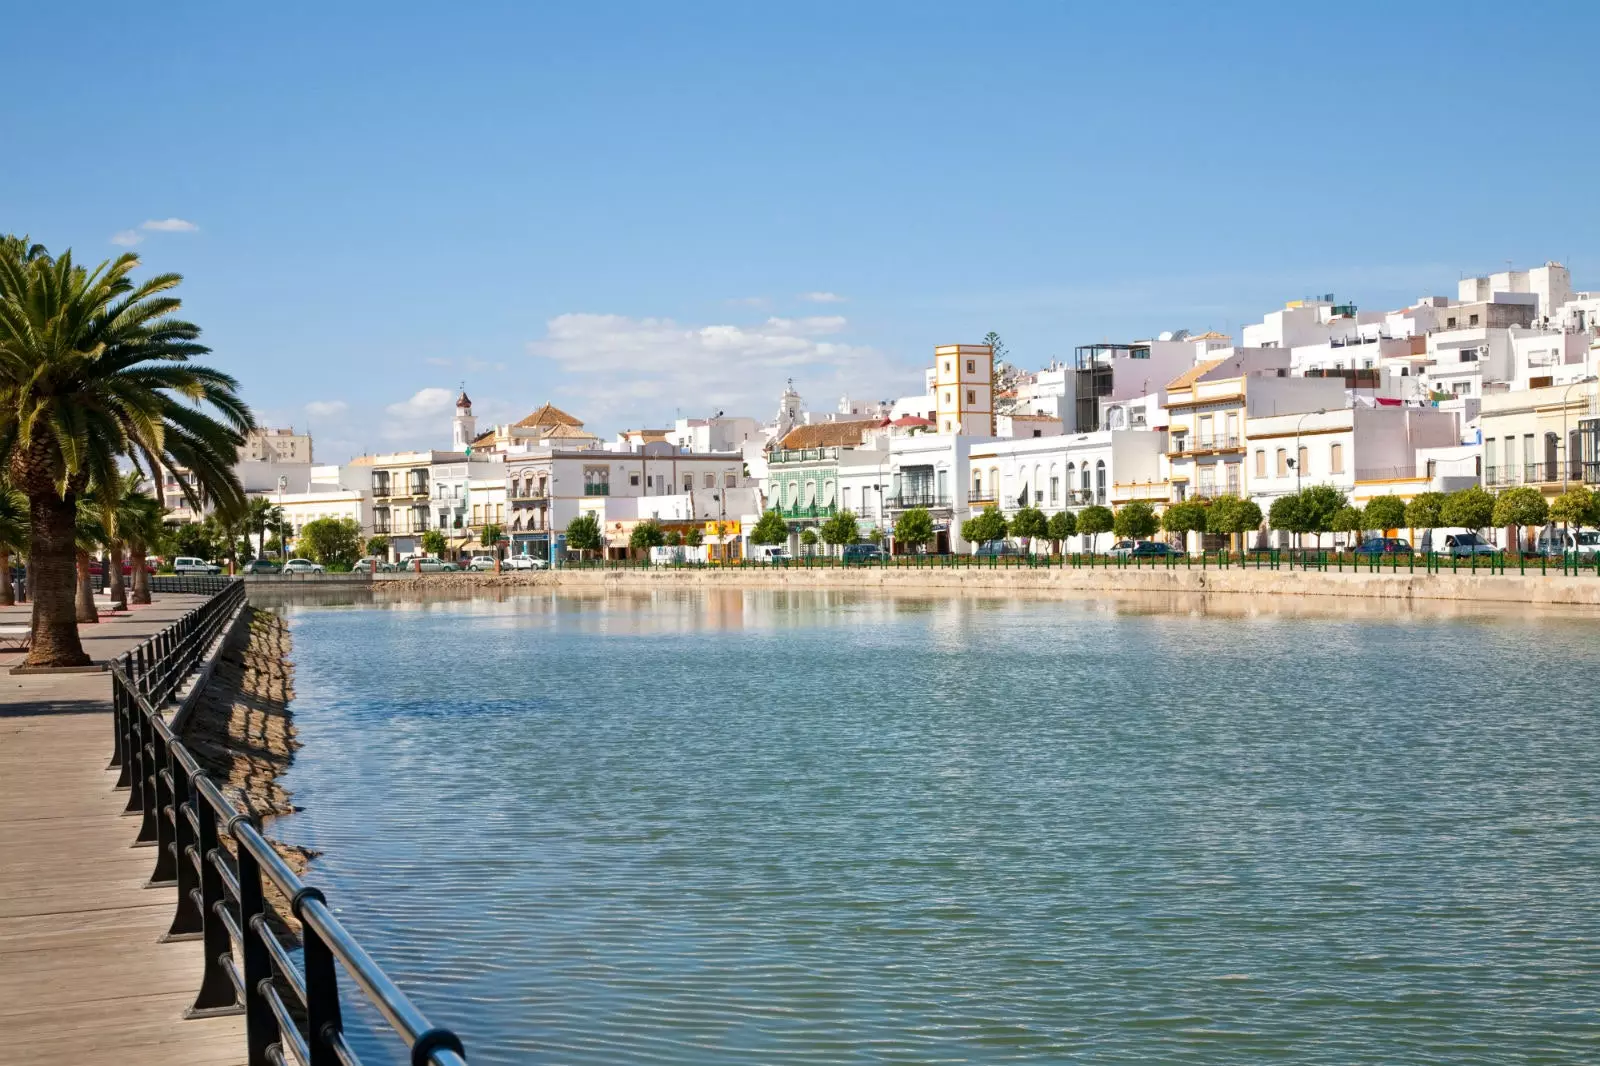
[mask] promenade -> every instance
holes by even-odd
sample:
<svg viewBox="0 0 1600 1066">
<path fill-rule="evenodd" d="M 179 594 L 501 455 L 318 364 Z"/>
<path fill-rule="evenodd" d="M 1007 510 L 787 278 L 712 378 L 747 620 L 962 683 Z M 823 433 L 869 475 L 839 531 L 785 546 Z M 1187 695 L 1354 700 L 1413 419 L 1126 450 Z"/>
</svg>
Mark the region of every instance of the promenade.
<svg viewBox="0 0 1600 1066">
<path fill-rule="evenodd" d="M 196 940 L 160 943 L 173 917 L 175 887 L 145 888 L 155 861 L 152 848 L 133 846 L 138 820 L 122 814 L 128 793 L 112 790 L 117 772 L 106 769 L 112 741 L 109 673 L 11 676 L 9 669 L 24 657 L 19 653 L 0 654 L 0 964 L 0 1062 L 47 1062 L 76 1064 L 180 1063 L 197 1066 L 244 1063 L 243 1017 L 184 1020 L 201 979 L 201 944 Z M 86 649 L 96 661 L 113 658 L 204 601 L 200 596 L 161 595 L 156 603 L 81 629 Z M 2 624 L 26 624 L 28 607 L 0 609 Z"/>
</svg>

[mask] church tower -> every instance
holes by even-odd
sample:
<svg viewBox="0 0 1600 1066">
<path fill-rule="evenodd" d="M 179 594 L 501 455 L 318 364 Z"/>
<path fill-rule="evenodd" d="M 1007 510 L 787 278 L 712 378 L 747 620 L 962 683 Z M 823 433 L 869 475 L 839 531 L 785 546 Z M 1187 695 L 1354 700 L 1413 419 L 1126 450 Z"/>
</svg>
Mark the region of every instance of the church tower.
<svg viewBox="0 0 1600 1066">
<path fill-rule="evenodd" d="M 453 432 L 452 451 L 465 451 L 477 437 L 475 418 L 472 411 L 471 402 L 463 387 L 456 402 L 456 413 L 453 420 Z"/>
</svg>

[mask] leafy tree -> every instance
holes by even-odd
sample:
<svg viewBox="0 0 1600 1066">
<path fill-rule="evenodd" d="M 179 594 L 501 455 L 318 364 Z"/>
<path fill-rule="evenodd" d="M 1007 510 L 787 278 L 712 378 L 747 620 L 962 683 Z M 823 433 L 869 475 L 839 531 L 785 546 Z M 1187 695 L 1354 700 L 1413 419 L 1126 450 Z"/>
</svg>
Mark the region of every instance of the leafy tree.
<svg viewBox="0 0 1600 1066">
<path fill-rule="evenodd" d="M 636 524 L 631 531 L 629 543 L 632 550 L 647 554 L 650 549 L 664 545 L 666 541 L 666 535 L 659 523 L 652 519 L 646 519 Z"/>
<path fill-rule="evenodd" d="M 90 495 L 78 499 L 74 530 L 75 568 L 76 578 L 74 601 L 75 620 L 79 623 L 94 623 L 98 621 L 90 570 L 91 557 L 105 545 L 107 538 L 103 511 L 98 501 Z"/>
<path fill-rule="evenodd" d="M 1334 514 L 1332 521 L 1333 532 L 1347 532 L 1359 536 L 1367 526 L 1367 516 L 1362 509 L 1351 505 L 1347 505 Z"/>
<path fill-rule="evenodd" d="M 281 522 L 283 518 L 282 509 L 273 504 L 270 499 L 262 496 L 253 496 L 248 499 L 247 510 L 247 526 L 256 536 L 256 545 L 260 554 L 265 555 L 266 531 Z"/>
<path fill-rule="evenodd" d="M 1495 496 L 1479 486 L 1473 485 L 1447 495 L 1440 509 L 1442 524 L 1480 531 L 1493 523 Z"/>
<path fill-rule="evenodd" d="M 683 538 L 680 532 L 674 530 L 667 533 L 665 537 L 665 545 L 674 547 L 681 546 L 683 542 Z"/>
<path fill-rule="evenodd" d="M 1429 530 L 1446 525 L 1443 516 L 1443 507 L 1447 498 L 1445 494 L 1438 492 L 1424 492 L 1416 495 L 1405 507 L 1405 524 L 1413 530 L 1418 529 Z"/>
<path fill-rule="evenodd" d="M 125 494 L 118 504 L 118 535 L 126 542 L 131 559 L 131 602 L 137 605 L 149 605 L 151 601 L 149 582 L 148 556 L 165 535 L 164 510 L 156 497 L 140 488 L 138 492 Z"/>
<path fill-rule="evenodd" d="M 26 495 L 0 481 L 0 606 L 12 606 L 15 602 L 11 577 L 12 555 L 26 550 L 28 519 Z"/>
<path fill-rule="evenodd" d="M 1307 531 L 1319 534 L 1320 545 L 1320 534 L 1334 532 L 1338 527 L 1336 516 L 1349 505 L 1347 495 L 1330 485 L 1313 485 L 1305 488 L 1300 492 L 1302 512 L 1307 525 Z"/>
<path fill-rule="evenodd" d="M 818 542 L 818 536 L 817 531 L 813 528 L 807 527 L 801 531 L 799 539 L 802 545 L 807 549 L 813 549 Z"/>
<path fill-rule="evenodd" d="M 1065 541 L 1077 532 L 1077 522 L 1076 517 L 1071 511 L 1060 511 L 1050 517 L 1047 529 L 1047 535 L 1052 542 L 1055 552 L 1059 554 Z"/>
<path fill-rule="evenodd" d="M 166 273 L 137 284 L 130 277 L 140 260 L 131 252 L 91 270 L 75 264 L 70 252 L 54 258 L 21 240 L 0 244 L 0 454 L 7 462 L 10 483 L 29 497 L 29 565 L 33 582 L 33 629 L 28 666 L 72 666 L 88 664 L 75 624 L 74 556 L 77 501 L 93 482 L 109 499 L 119 478 L 119 460 L 128 460 L 158 483 L 161 471 L 187 470 L 178 478 L 191 502 L 206 501 L 223 510 L 242 511 L 244 494 L 233 468 L 245 434 L 255 423 L 230 376 L 189 361 L 205 352 L 197 327 L 176 317 L 182 302 L 171 293 L 182 279 Z"/>
<path fill-rule="evenodd" d="M 1365 509 L 1367 527 L 1386 533 L 1390 530 L 1406 526 L 1406 505 L 1398 496 L 1384 495 L 1370 500 Z"/>
<path fill-rule="evenodd" d="M 925 508 L 910 508 L 901 515 L 895 525 L 894 536 L 897 542 L 920 551 L 935 540 L 934 524 L 930 512 Z"/>
<path fill-rule="evenodd" d="M 1043 539 L 1049 536 L 1049 527 L 1048 520 L 1041 510 L 1031 507 L 1022 507 L 1010 521 L 1010 534 L 1024 540 L 1026 549 L 1031 550 L 1034 539 Z"/>
<path fill-rule="evenodd" d="M 963 538 L 974 544 L 982 544 L 1003 539 L 1008 533 L 1008 523 L 997 506 L 989 505 L 977 516 L 963 523 L 961 530 Z"/>
<path fill-rule="evenodd" d="M 217 554 L 211 530 L 201 523 L 185 522 L 169 529 L 170 554 L 209 559 Z"/>
<path fill-rule="evenodd" d="M 1253 500 L 1244 499 L 1232 494 L 1223 494 L 1213 499 L 1207 510 L 1207 532 L 1230 536 L 1230 550 L 1243 550 L 1244 545 L 1237 542 L 1244 534 L 1258 530 L 1264 518 L 1260 508 Z"/>
<path fill-rule="evenodd" d="M 386 559 L 390 549 L 390 539 L 386 536 L 379 534 L 369 538 L 366 543 L 366 552 L 370 556 Z"/>
<path fill-rule="evenodd" d="M 991 346 L 993 353 L 993 358 L 996 363 L 1003 362 L 1009 353 L 998 332 L 992 330 L 986 334 L 982 343 Z"/>
<path fill-rule="evenodd" d="M 447 541 L 443 533 L 435 528 L 423 532 L 421 539 L 421 548 L 425 555 L 442 558 L 448 547 Z M 304 536 L 304 529 L 301 530 L 302 536 Z"/>
<path fill-rule="evenodd" d="M 1517 543 L 1521 544 L 1523 527 L 1544 525 L 1549 516 L 1549 505 L 1539 490 L 1528 486 L 1520 486 L 1501 493 L 1495 501 L 1492 513 L 1493 524 L 1502 527 L 1513 527 L 1516 533 Z"/>
<path fill-rule="evenodd" d="M 1114 513 L 1113 529 L 1117 536 L 1125 539 L 1140 540 L 1148 539 L 1157 531 L 1159 523 L 1151 505 L 1143 501 L 1136 501 L 1126 504 Z"/>
<path fill-rule="evenodd" d="M 128 605 L 128 596 L 123 577 L 123 560 L 134 540 L 147 535 L 153 526 L 159 527 L 160 509 L 154 497 L 144 491 L 142 475 L 134 470 L 122 475 L 113 491 L 100 506 L 106 536 L 105 545 L 109 554 L 108 587 L 112 604 L 124 608 Z M 141 552 L 132 560 L 132 570 L 144 570 L 144 558 Z M 148 588 L 146 582 L 144 603 L 148 603 Z"/>
<path fill-rule="evenodd" d="M 1550 519 L 1571 527 L 1580 528 L 1584 526 L 1600 524 L 1596 519 L 1597 496 L 1585 487 L 1577 486 L 1563 493 L 1550 505 L 1549 512 Z"/>
<path fill-rule="evenodd" d="M 1115 517 L 1109 508 L 1099 505 L 1084 507 L 1077 515 L 1077 533 L 1091 537 L 1091 553 L 1097 549 L 1097 538 L 1099 534 L 1112 531 L 1114 527 Z"/>
<path fill-rule="evenodd" d="M 599 521 L 593 513 L 584 512 L 572 519 L 567 526 L 566 541 L 568 548 L 583 553 L 602 550 L 604 543 Z"/>
<path fill-rule="evenodd" d="M 1311 530 L 1303 504 L 1303 497 L 1298 493 L 1291 493 L 1274 499 L 1268 513 L 1268 523 L 1272 529 L 1299 535 Z"/>
<path fill-rule="evenodd" d="M 1182 535 L 1192 532 L 1204 533 L 1207 529 L 1209 520 L 1209 507 L 1197 501 L 1184 501 L 1168 505 L 1160 517 L 1162 529 L 1167 532 Z M 1186 546 L 1186 537 L 1180 536 L 1179 544 Z"/>
<path fill-rule="evenodd" d="M 752 531 L 751 540 L 758 545 L 775 545 L 787 542 L 789 534 L 788 527 L 781 514 L 775 509 L 764 512 Z"/>
<path fill-rule="evenodd" d="M 830 545 L 839 546 L 856 542 L 859 538 L 859 529 L 856 515 L 850 510 L 841 510 L 824 523 L 821 530 L 822 539 Z"/>
<path fill-rule="evenodd" d="M 687 545 L 697 547 L 703 543 L 704 539 L 704 534 L 701 527 L 696 526 L 689 529 L 685 537 L 685 541 Z"/>
<path fill-rule="evenodd" d="M 360 556 L 362 545 L 360 525 L 354 520 L 347 518 L 322 518 L 306 523 L 302 529 L 299 544 L 299 549 L 315 562 L 330 567 L 339 566 L 349 569 Z"/>
<path fill-rule="evenodd" d="M 488 547 L 497 561 L 499 557 L 499 544 L 504 535 L 502 527 L 497 524 L 490 523 L 481 528 L 479 541 L 481 546 Z"/>
</svg>

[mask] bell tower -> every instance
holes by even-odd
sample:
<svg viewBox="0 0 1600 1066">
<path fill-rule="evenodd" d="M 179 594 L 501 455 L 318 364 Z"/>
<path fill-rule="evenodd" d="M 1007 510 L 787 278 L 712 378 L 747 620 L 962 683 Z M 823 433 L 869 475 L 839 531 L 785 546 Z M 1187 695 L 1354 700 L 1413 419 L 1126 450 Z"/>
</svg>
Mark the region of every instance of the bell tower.
<svg viewBox="0 0 1600 1066">
<path fill-rule="evenodd" d="M 465 392 L 463 385 L 456 402 L 456 413 L 453 420 L 453 428 L 452 451 L 465 451 L 477 437 L 475 420 L 470 399 Z"/>
</svg>

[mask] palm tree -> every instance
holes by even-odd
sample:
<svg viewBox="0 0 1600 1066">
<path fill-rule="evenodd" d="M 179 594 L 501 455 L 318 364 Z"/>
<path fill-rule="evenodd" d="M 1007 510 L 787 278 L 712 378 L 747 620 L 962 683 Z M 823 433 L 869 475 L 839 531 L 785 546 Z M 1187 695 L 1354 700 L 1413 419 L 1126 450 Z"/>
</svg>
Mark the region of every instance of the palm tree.
<svg viewBox="0 0 1600 1066">
<path fill-rule="evenodd" d="M 283 514 L 282 509 L 274 504 L 267 497 L 251 496 L 248 502 L 247 513 L 247 523 L 249 530 L 255 533 L 257 539 L 256 550 L 259 556 L 265 556 L 266 531 L 282 522 Z"/>
<path fill-rule="evenodd" d="M 96 500 L 82 497 L 77 502 L 74 527 L 75 567 L 76 572 L 75 615 L 77 623 L 97 623 L 99 620 L 94 598 L 94 590 L 90 568 L 92 555 L 100 550 L 108 541 L 104 511 Z"/>
<path fill-rule="evenodd" d="M 164 535 L 163 509 L 156 497 L 141 491 L 125 495 L 118 512 L 118 530 L 127 545 L 131 557 L 132 603 L 136 605 L 147 605 L 151 603 L 147 558 L 150 551 Z"/>
<path fill-rule="evenodd" d="M 13 606 L 15 601 L 11 575 L 13 553 L 24 550 L 27 542 L 28 514 L 26 497 L 22 493 L 0 481 L 0 606 Z"/>
<path fill-rule="evenodd" d="M 241 511 L 244 495 L 232 467 L 253 419 L 230 376 L 188 361 L 210 350 L 198 343 L 199 327 L 174 317 L 182 302 L 170 293 L 182 279 L 167 273 L 136 284 L 129 276 L 140 260 L 131 252 L 91 270 L 75 265 L 70 253 L 29 259 L 0 247 L 0 456 L 6 460 L 11 482 L 28 497 L 30 513 L 30 569 L 34 574 L 33 632 L 28 666 L 68 666 L 88 663 L 74 623 L 73 567 L 77 502 L 93 482 L 109 494 L 119 478 L 118 458 L 127 458 L 159 485 L 163 470 L 174 472 L 185 496 L 199 507 L 202 495 L 223 510 Z"/>
<path fill-rule="evenodd" d="M 138 471 L 131 471 L 121 476 L 112 496 L 110 506 L 104 509 L 110 570 L 108 582 L 112 604 L 119 609 L 127 609 L 128 597 L 123 575 L 124 552 L 133 554 L 132 567 L 136 577 L 144 568 L 144 549 L 151 534 L 150 523 L 153 517 L 157 533 L 160 525 L 160 509 L 154 498 L 143 490 L 144 478 Z M 149 603 L 147 579 L 144 583 L 144 598 L 142 602 L 135 594 L 135 602 Z"/>
</svg>

